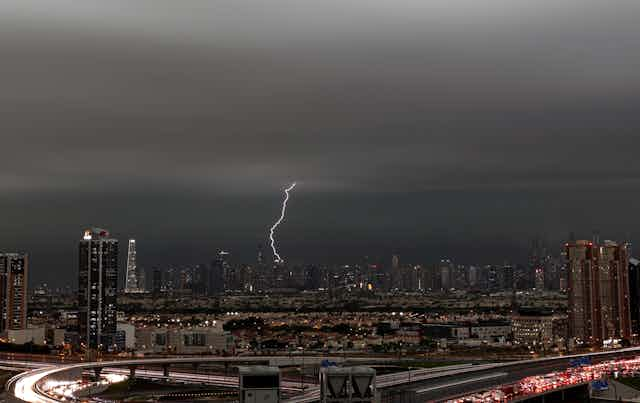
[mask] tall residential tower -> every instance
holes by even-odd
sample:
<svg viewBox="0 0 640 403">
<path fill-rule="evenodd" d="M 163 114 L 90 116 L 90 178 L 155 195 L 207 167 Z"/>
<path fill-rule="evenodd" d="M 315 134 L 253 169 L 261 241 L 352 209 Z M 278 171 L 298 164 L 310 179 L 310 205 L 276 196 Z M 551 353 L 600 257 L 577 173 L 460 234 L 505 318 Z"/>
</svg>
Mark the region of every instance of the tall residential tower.
<svg viewBox="0 0 640 403">
<path fill-rule="evenodd" d="M 28 256 L 22 253 L 0 253 L 0 331 L 13 330 L 17 330 L 26 328 L 27 294 Z"/>
<path fill-rule="evenodd" d="M 569 336 L 578 344 L 587 344 L 597 346 L 610 339 L 631 339 L 631 329 L 629 279 L 629 246 L 625 243 L 620 244 L 610 241 L 605 241 L 601 244 L 591 241 L 582 240 L 566 243 L 566 250 L 568 274 L 568 290 Z"/>
<path fill-rule="evenodd" d="M 118 240 L 111 238 L 108 231 L 98 228 L 92 228 L 84 231 L 83 236 L 79 243 L 79 279 L 78 298 L 80 339 L 91 349 L 109 349 L 115 342 L 115 338 L 117 319 L 117 310 L 116 305 L 118 270 Z"/>
</svg>

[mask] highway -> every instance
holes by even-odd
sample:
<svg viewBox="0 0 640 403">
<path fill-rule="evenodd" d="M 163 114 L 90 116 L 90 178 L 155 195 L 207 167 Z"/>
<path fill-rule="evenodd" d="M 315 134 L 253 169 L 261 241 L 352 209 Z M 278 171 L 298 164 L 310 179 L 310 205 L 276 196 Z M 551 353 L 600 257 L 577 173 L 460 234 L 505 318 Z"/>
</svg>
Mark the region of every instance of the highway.
<svg viewBox="0 0 640 403">
<path fill-rule="evenodd" d="M 614 357 L 629 356 L 640 354 L 640 347 L 631 348 L 602 352 L 558 357 L 554 357 L 503 363 L 487 364 L 477 366 L 471 370 L 463 369 L 449 373 L 442 373 L 440 377 L 434 376 L 426 377 L 421 381 L 397 385 L 392 393 L 404 393 L 415 394 L 420 401 L 431 402 L 438 402 L 452 398 L 492 389 L 501 385 L 512 384 L 529 377 L 564 370 L 569 366 L 569 361 L 576 358 L 588 356 L 595 362 L 606 360 Z M 454 376 L 456 377 L 455 383 L 450 379 Z"/>
<path fill-rule="evenodd" d="M 71 364 L 60 366 L 49 363 L 34 363 L 23 361 L 0 360 L 0 365 L 5 365 L 9 370 L 18 368 L 30 370 L 33 372 L 18 375 L 15 379 L 14 386 L 15 396 L 29 402 L 51 402 L 56 400 L 49 399 L 42 393 L 38 393 L 37 388 L 38 382 L 49 376 L 62 372 L 72 371 L 78 369 L 83 370 L 90 370 L 94 367 L 104 365 L 96 362 Z M 200 384 L 238 388 L 238 378 L 234 376 L 226 376 L 188 372 L 171 371 L 169 378 L 165 375 L 163 370 L 136 369 L 135 376 L 141 378 L 155 380 L 170 380 L 174 382 L 181 382 L 187 384 Z M 129 368 L 116 368 L 123 366 L 127 367 L 133 364 L 140 365 L 155 365 L 169 363 L 176 364 L 195 363 L 227 362 L 227 358 L 213 357 L 206 359 L 200 358 L 189 358 L 133 360 L 104 363 L 105 367 L 103 373 L 129 376 L 130 372 Z M 299 392 L 302 386 L 300 382 L 281 381 L 282 390 Z M 245 358 L 234 360 L 240 362 L 246 362 Z M 316 386 L 306 384 L 304 388 Z M 261 362 L 265 359 L 256 359 L 255 361 Z"/>
<path fill-rule="evenodd" d="M 581 357 L 588 356 L 595 361 L 608 359 L 619 356 L 627 356 L 640 354 L 640 347 L 633 347 L 624 349 L 593 353 L 510 362 L 475 365 L 467 364 L 459 366 L 437 368 L 429 370 L 416 370 L 376 377 L 376 388 L 384 395 L 415 394 L 418 401 L 433 402 L 438 402 L 459 396 L 490 389 L 497 386 L 514 383 L 529 376 L 545 374 L 551 372 L 566 369 L 570 360 Z M 311 403 L 319 400 L 319 390 L 310 390 L 303 395 L 290 398 L 287 403 Z"/>
<path fill-rule="evenodd" d="M 455 374 L 464 373 L 467 371 L 474 371 L 478 366 L 471 364 L 460 364 L 451 366 L 423 369 L 416 369 L 399 373 L 387 374 L 376 377 L 376 389 L 389 388 L 410 383 L 422 381 L 429 379 L 446 377 Z M 309 389 L 304 395 L 300 395 L 287 400 L 288 403 L 305 403 L 318 402 L 320 395 L 320 388 L 317 386 Z"/>
<path fill-rule="evenodd" d="M 598 379 L 620 376 L 635 376 L 640 370 L 640 356 L 633 357 L 617 357 L 596 363 L 582 362 L 561 370 L 549 372 L 541 375 L 537 375 L 521 378 L 516 382 L 503 385 L 507 388 L 499 387 L 485 390 L 479 395 L 475 393 L 462 396 L 466 399 L 476 399 L 480 396 L 500 397 L 505 395 L 505 390 L 514 398 L 527 398 L 541 394 L 548 394 L 562 390 L 571 389 Z M 465 399 L 458 399 L 459 403 Z"/>
<path fill-rule="evenodd" d="M 168 378 L 163 371 L 138 368 L 142 366 L 187 365 L 225 364 L 240 365 L 263 365 L 282 366 L 319 365 L 322 360 L 328 359 L 335 362 L 365 363 L 378 362 L 386 362 L 392 359 L 386 358 L 376 359 L 355 357 L 278 356 L 206 357 L 195 357 L 162 358 L 140 359 L 100 362 L 85 362 L 62 365 L 47 363 L 31 363 L 27 366 L 28 362 L 6 360 L 6 364 L 16 367 L 18 363 L 36 370 L 21 374 L 9 380 L 7 390 L 19 399 L 30 402 L 50 402 L 54 401 L 37 388 L 41 381 L 51 377 L 55 378 L 74 371 L 91 371 L 96 368 L 103 369 L 105 374 L 113 374 L 128 375 L 131 367 L 136 367 L 135 373 L 136 377 L 155 379 L 170 379 L 177 382 L 207 384 L 219 386 L 238 387 L 238 378 L 189 372 L 171 371 Z M 281 383 L 283 390 L 299 391 L 301 386 L 300 382 L 292 382 L 285 381 Z M 311 387 L 316 385 L 303 385 Z"/>
<path fill-rule="evenodd" d="M 447 388 L 457 387 L 471 383 L 479 382 L 489 380 L 493 380 L 502 378 L 508 375 L 507 373 L 503 372 L 499 372 L 497 373 L 493 373 L 486 375 L 471 377 L 467 379 L 461 380 L 450 381 L 438 386 L 431 386 L 426 388 L 418 389 L 415 393 L 419 395 Z"/>
<path fill-rule="evenodd" d="M 0 365 L 1 369 L 9 371 L 22 370 L 29 370 L 48 367 L 55 366 L 54 364 L 35 362 L 24 361 L 4 360 L 0 360 Z"/>
<path fill-rule="evenodd" d="M 135 376 L 142 379 L 159 380 L 170 380 L 174 382 L 178 382 L 188 384 L 199 384 L 217 386 L 221 386 L 237 388 L 239 380 L 237 376 L 224 376 L 220 375 L 185 372 L 172 371 L 169 377 L 164 376 L 163 371 L 157 370 L 142 370 L 138 369 Z M 281 381 L 281 389 L 299 392 L 301 389 L 301 382 Z M 107 373 L 129 376 L 129 369 L 110 368 L 103 371 Z M 312 387 L 316 385 L 304 384 L 305 388 Z"/>
<path fill-rule="evenodd" d="M 468 364 L 446 367 L 414 370 L 378 376 L 376 382 L 376 388 L 387 393 L 390 389 L 394 393 L 412 393 L 418 395 L 424 401 L 437 401 L 507 383 L 512 383 L 529 376 L 542 374 L 566 368 L 570 360 L 578 357 L 589 356 L 595 361 L 640 353 L 640 346 L 619 350 L 559 357 L 553 357 L 512 362 L 474 365 Z M 69 371 L 87 371 L 97 367 L 105 367 L 105 373 L 128 374 L 130 366 L 160 366 L 168 364 L 229 363 L 264 363 L 268 361 L 270 365 L 301 365 L 302 357 L 275 356 L 273 357 L 198 357 L 162 358 L 69 364 L 58 367 L 47 367 L 51 364 L 21 362 L 24 366 L 30 365 L 41 369 L 12 378 L 8 384 L 14 391 L 15 396 L 30 402 L 53 402 L 36 390 L 36 385 L 44 378 Z M 203 383 L 234 387 L 238 385 L 235 377 L 172 371 L 171 379 L 187 383 Z M 319 400 L 319 388 L 311 385 L 304 394 L 289 399 L 288 403 L 309 403 Z M 154 379 L 166 379 L 164 372 L 141 368 L 136 370 L 136 376 Z M 304 357 L 305 365 L 317 364 L 327 357 Z M 283 382 L 282 387 L 293 391 L 300 388 L 299 382 Z M 367 359 L 346 359 L 350 362 L 361 363 Z"/>
<path fill-rule="evenodd" d="M 222 376 L 218 375 L 187 372 L 172 371 L 169 378 L 173 381 L 188 383 L 195 383 L 219 386 L 238 387 L 238 378 L 234 376 Z M 0 368 L 9 371 L 23 370 L 27 371 L 36 369 L 57 368 L 57 364 L 47 363 L 22 361 L 0 360 Z M 167 376 L 164 376 L 164 372 L 159 370 L 148 370 L 138 369 L 136 372 L 136 377 L 153 380 L 167 380 Z M 282 381 L 283 389 L 288 390 L 299 391 L 301 387 L 300 382 L 294 382 Z M 104 373 L 108 373 L 128 376 L 130 372 L 129 369 L 115 368 L 104 369 Z"/>
</svg>

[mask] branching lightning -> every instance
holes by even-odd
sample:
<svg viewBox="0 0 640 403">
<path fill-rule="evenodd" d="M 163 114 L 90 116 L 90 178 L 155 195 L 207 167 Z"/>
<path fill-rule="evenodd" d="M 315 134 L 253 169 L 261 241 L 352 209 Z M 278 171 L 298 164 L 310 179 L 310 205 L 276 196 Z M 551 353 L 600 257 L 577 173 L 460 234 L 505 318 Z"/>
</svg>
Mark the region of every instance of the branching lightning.
<svg viewBox="0 0 640 403">
<path fill-rule="evenodd" d="M 277 251 L 275 244 L 274 233 L 277 228 L 283 221 L 285 217 L 287 205 L 289 198 L 289 192 L 293 190 L 296 186 L 296 182 L 293 182 L 288 188 L 284 189 L 285 197 L 283 201 L 281 210 L 281 214 L 279 218 L 273 225 L 270 229 L 270 234 L 269 236 L 272 250 L 275 257 L 275 262 L 280 264 L 283 260 Z"/>
</svg>

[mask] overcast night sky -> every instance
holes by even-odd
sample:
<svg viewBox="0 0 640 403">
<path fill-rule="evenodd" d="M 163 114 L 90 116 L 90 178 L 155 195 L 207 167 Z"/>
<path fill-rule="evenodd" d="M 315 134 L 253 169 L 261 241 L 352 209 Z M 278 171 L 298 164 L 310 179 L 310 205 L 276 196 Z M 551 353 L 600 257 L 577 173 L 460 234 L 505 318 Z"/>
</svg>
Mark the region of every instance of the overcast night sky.
<svg viewBox="0 0 640 403">
<path fill-rule="evenodd" d="M 208 262 L 218 248 L 230 249 L 236 262 L 253 262 L 257 245 L 266 241 L 267 230 L 279 213 L 283 187 L 297 179 L 286 220 L 277 233 L 282 256 L 293 262 L 356 262 L 365 254 L 388 263 L 394 250 L 406 261 L 429 263 L 447 256 L 464 263 L 518 262 L 532 238 L 539 236 L 556 245 L 572 232 L 587 238 L 595 228 L 607 239 L 638 239 L 640 186 L 640 1 L 558 0 L 345 0 L 71 1 L 2 0 L 0 10 L 0 250 L 31 253 L 31 282 L 48 281 L 56 285 L 77 284 L 77 243 L 85 226 L 108 227 L 122 242 L 123 260 L 128 236 L 138 239 L 139 266 Z"/>
</svg>

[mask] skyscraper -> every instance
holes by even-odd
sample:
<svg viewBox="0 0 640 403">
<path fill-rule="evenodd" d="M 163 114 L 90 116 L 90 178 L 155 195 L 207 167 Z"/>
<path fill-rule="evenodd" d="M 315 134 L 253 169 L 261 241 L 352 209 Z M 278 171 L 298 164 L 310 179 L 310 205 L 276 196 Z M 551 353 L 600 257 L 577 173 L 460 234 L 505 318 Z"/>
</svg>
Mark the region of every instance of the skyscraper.
<svg viewBox="0 0 640 403">
<path fill-rule="evenodd" d="M 236 291 L 240 289 L 240 273 L 239 267 L 233 266 L 229 263 L 230 253 L 226 251 L 222 250 L 218 253 L 215 263 L 217 269 L 222 273 L 223 281 L 222 289 L 225 291 L 232 290 Z"/>
<path fill-rule="evenodd" d="M 512 265 L 506 264 L 505 264 L 502 269 L 502 281 L 501 288 L 503 291 L 506 290 L 513 290 L 514 288 L 514 269 Z"/>
<path fill-rule="evenodd" d="M 254 274 L 255 278 L 255 289 L 258 290 L 263 291 L 269 288 L 270 281 L 271 279 L 270 275 L 264 254 L 262 244 L 258 244 L 257 254 L 256 269 Z"/>
<path fill-rule="evenodd" d="M 203 296 L 207 295 L 207 286 L 208 274 L 209 270 L 207 264 L 197 264 L 193 269 L 193 284 L 192 286 L 193 294 L 199 296 Z"/>
<path fill-rule="evenodd" d="M 138 292 L 142 293 L 146 292 L 147 288 L 147 279 L 145 270 L 141 270 L 140 268 L 137 268 L 137 280 Z"/>
<path fill-rule="evenodd" d="M 392 285 L 391 284 L 392 289 L 402 289 L 402 274 L 400 268 L 400 264 L 399 257 L 397 254 L 393 254 L 391 261 L 391 269 L 390 274 Z"/>
<path fill-rule="evenodd" d="M 28 255 L 21 253 L 0 253 L 0 331 L 26 329 L 27 294 Z"/>
<path fill-rule="evenodd" d="M 313 265 L 305 266 L 304 273 L 304 288 L 308 290 L 318 290 L 321 286 L 321 271 L 317 266 Z"/>
<path fill-rule="evenodd" d="M 593 345 L 601 345 L 605 340 L 618 338 L 623 339 L 629 339 L 631 335 L 631 328 L 629 282 L 629 249 L 626 243 L 620 244 L 610 241 L 606 241 L 599 245 L 594 242 L 585 240 L 566 243 L 566 251 L 568 272 L 569 316 L 569 336 L 578 343 L 583 343 Z"/>
<path fill-rule="evenodd" d="M 228 265 L 226 259 L 228 253 L 224 251 L 220 251 L 217 255 L 216 259 L 212 263 L 209 267 L 209 273 L 207 281 L 208 285 L 207 288 L 207 292 L 209 296 L 216 296 L 225 291 L 225 269 Z"/>
<path fill-rule="evenodd" d="M 117 309 L 116 305 L 118 269 L 118 240 L 111 238 L 109 232 L 103 229 L 93 228 L 84 231 L 83 237 L 79 243 L 79 279 L 78 298 L 80 339 L 91 349 L 103 348 L 108 349 L 115 343 L 116 325 L 117 321 L 116 314 Z"/>
<path fill-rule="evenodd" d="M 640 260 L 633 258 L 629 258 L 629 274 L 630 296 L 631 325 L 633 334 L 635 338 L 640 337 Z"/>
<path fill-rule="evenodd" d="M 468 282 L 469 288 L 473 289 L 477 289 L 479 285 L 480 282 L 479 269 L 477 266 L 469 266 L 468 271 Z"/>
<path fill-rule="evenodd" d="M 484 268 L 486 272 L 487 278 L 487 287 L 488 291 L 492 292 L 496 292 L 501 290 L 501 286 L 502 278 L 501 273 L 497 266 L 493 265 L 489 265 Z"/>
<path fill-rule="evenodd" d="M 162 272 L 159 268 L 155 267 L 153 268 L 152 281 L 152 293 L 154 297 L 158 297 L 160 294 L 162 290 L 163 285 L 162 282 Z"/>
<path fill-rule="evenodd" d="M 139 283 L 139 276 L 137 272 L 136 242 L 136 239 L 130 239 L 128 244 L 127 265 L 126 274 L 125 293 L 133 293 L 140 292 L 141 286 Z"/>
<path fill-rule="evenodd" d="M 539 291 L 545 290 L 545 280 L 548 274 L 547 271 L 550 258 L 544 242 L 539 239 L 533 239 L 529 253 L 529 264 L 531 287 L 532 287 Z"/>
<path fill-rule="evenodd" d="M 440 280 L 440 284 L 441 290 L 446 291 L 450 290 L 452 287 L 452 281 L 453 263 L 448 259 L 442 259 L 439 266 Z"/>
</svg>

